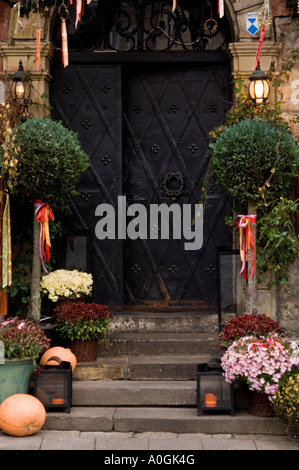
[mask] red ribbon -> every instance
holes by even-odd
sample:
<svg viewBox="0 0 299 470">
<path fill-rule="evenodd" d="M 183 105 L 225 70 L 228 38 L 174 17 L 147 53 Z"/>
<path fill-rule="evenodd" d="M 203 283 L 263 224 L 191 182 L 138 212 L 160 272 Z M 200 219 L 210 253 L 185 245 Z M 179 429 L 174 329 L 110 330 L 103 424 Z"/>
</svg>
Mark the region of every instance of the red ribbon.
<svg viewBox="0 0 299 470">
<path fill-rule="evenodd" d="M 261 351 L 262 348 L 267 348 L 267 344 L 266 343 L 262 343 L 258 340 L 255 342 L 251 343 L 248 347 L 248 352 L 255 349 L 256 346 L 257 350 Z M 281 352 L 282 354 L 284 351 L 282 345 L 277 341 L 274 340 L 274 338 L 266 338 L 267 343 L 271 346 L 275 346 L 276 345 Z"/>
<path fill-rule="evenodd" d="M 81 17 L 83 8 L 82 0 L 76 0 L 76 19 L 75 26 L 77 30 L 78 24 L 78 22 L 81 21 Z"/>
<path fill-rule="evenodd" d="M 68 56 L 68 42 L 67 35 L 66 22 L 64 18 L 61 18 L 61 32 L 62 52 L 62 65 L 63 63 L 64 67 L 67 67 L 69 63 Z"/>
<path fill-rule="evenodd" d="M 248 250 L 251 248 L 253 252 L 253 258 L 252 265 L 251 278 L 254 274 L 255 262 L 255 250 L 253 238 L 252 228 L 252 224 L 256 222 L 256 214 L 249 215 L 238 215 L 239 219 L 237 225 L 240 230 L 240 254 L 242 265 L 240 273 L 242 273 L 244 279 L 247 280 L 246 266 L 246 262 L 248 257 Z"/>
<path fill-rule="evenodd" d="M 41 31 L 38 27 L 37 29 L 36 34 L 36 69 L 39 70 L 40 68 L 40 41 Z"/>
<path fill-rule="evenodd" d="M 43 268 L 45 272 L 49 271 L 46 269 L 44 261 L 50 261 L 50 248 L 51 246 L 49 228 L 49 221 L 54 221 L 54 215 L 52 210 L 49 204 L 38 201 L 34 202 L 35 209 L 35 213 L 36 221 L 41 224 L 40 231 L 40 241 L 39 248 L 40 256 Z"/>
<path fill-rule="evenodd" d="M 258 66 L 259 60 L 259 56 L 262 45 L 264 40 L 265 34 L 265 26 L 263 26 L 261 32 L 261 34 L 259 42 L 257 51 L 255 60 L 255 64 L 254 68 L 256 69 Z"/>
<path fill-rule="evenodd" d="M 173 0 L 173 4 L 172 11 L 176 11 L 175 10 L 177 6 L 177 0 Z"/>
</svg>

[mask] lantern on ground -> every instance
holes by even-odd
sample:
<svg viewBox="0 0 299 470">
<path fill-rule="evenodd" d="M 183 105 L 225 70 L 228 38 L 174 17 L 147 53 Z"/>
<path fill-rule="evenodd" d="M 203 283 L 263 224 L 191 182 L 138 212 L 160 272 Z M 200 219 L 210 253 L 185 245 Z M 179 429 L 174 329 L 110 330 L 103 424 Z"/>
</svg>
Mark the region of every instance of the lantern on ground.
<svg viewBox="0 0 299 470">
<path fill-rule="evenodd" d="M 223 375 L 223 371 L 221 367 L 214 367 L 207 364 L 198 364 L 197 381 L 197 415 L 200 416 L 204 412 L 230 411 L 232 417 L 234 415 L 234 390 L 233 385 L 226 382 Z"/>
</svg>

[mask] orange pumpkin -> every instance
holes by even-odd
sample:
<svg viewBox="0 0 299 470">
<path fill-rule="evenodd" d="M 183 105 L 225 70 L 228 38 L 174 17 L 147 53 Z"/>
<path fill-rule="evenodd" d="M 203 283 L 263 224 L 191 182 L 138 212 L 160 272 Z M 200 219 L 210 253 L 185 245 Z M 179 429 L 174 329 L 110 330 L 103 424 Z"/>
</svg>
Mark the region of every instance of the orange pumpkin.
<svg viewBox="0 0 299 470">
<path fill-rule="evenodd" d="M 0 406 L 0 429 L 5 433 L 14 436 L 28 436 L 34 434 L 41 429 L 45 422 L 46 416 L 46 410 L 42 403 L 34 396 L 27 394 L 15 394 L 5 399 Z"/>
<path fill-rule="evenodd" d="M 57 357 L 62 361 L 71 362 L 72 371 L 73 373 L 76 367 L 77 363 L 77 361 L 76 356 L 72 353 L 70 349 L 64 348 L 60 346 L 55 346 L 55 347 L 48 349 L 42 356 L 40 360 L 40 366 L 51 365 L 56 365 L 57 361 L 53 360 L 49 361 L 50 357 Z"/>
</svg>

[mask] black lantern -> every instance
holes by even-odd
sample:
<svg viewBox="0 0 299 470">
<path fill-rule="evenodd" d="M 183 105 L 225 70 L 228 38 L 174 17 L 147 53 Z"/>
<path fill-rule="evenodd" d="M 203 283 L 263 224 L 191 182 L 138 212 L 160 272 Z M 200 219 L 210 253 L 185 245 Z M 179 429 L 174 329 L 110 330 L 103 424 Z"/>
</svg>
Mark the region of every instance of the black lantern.
<svg viewBox="0 0 299 470">
<path fill-rule="evenodd" d="M 207 364 L 198 364 L 197 381 L 197 415 L 200 416 L 203 411 L 209 412 L 226 411 L 230 411 L 232 417 L 234 414 L 234 390 L 233 385 L 225 381 L 221 367 L 211 367 Z"/>
<path fill-rule="evenodd" d="M 13 79 L 13 81 L 11 87 L 11 94 L 14 100 L 23 101 L 24 101 L 24 103 L 28 100 L 30 93 L 30 85 L 26 77 L 23 67 L 22 61 L 20 60 L 19 62 L 19 66 L 18 71 L 14 74 Z"/>
<path fill-rule="evenodd" d="M 72 402 L 72 370 L 70 362 L 61 361 L 59 357 L 50 357 L 48 362 L 34 377 L 34 396 L 40 400 L 47 410 L 52 409 L 52 411 L 65 409 L 69 414 Z M 50 365 L 53 361 L 56 365 Z"/>
<path fill-rule="evenodd" d="M 249 87 L 249 94 L 254 106 L 257 106 L 265 104 L 270 92 L 270 87 L 269 80 L 267 76 L 260 68 L 260 63 L 258 62 L 256 69 L 249 78 L 250 82 Z"/>
</svg>

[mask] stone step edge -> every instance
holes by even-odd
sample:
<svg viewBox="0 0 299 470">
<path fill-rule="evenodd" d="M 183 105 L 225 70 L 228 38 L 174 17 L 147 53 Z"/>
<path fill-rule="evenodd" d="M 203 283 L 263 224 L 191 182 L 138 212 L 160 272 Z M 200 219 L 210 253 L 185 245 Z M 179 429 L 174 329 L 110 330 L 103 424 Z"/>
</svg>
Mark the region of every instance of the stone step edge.
<svg viewBox="0 0 299 470">
<path fill-rule="evenodd" d="M 177 433 L 241 434 L 285 435 L 285 429 L 280 419 L 276 417 L 258 417 L 249 415 L 247 411 L 237 411 L 233 417 L 229 413 L 225 414 L 207 413 L 197 417 L 197 408 L 139 407 L 72 407 L 70 413 L 64 412 L 47 412 L 46 419 L 43 429 L 49 430 L 66 431 L 74 430 L 94 432 L 98 431 L 137 432 L 170 432 Z"/>
<path fill-rule="evenodd" d="M 73 380 L 126 380 L 130 378 L 128 374 L 130 367 L 143 367 L 148 368 L 152 366 L 155 368 L 160 366 L 162 368 L 186 367 L 191 366 L 194 370 L 194 378 L 196 378 L 196 370 L 197 364 L 208 363 L 211 357 L 218 357 L 216 356 L 207 355 L 187 356 L 176 356 L 172 355 L 166 356 L 131 356 L 126 355 L 122 356 L 99 356 L 95 362 L 78 362 L 73 374 Z M 160 380 L 164 380 L 161 376 L 156 378 Z M 143 376 L 142 380 L 147 379 Z"/>
<path fill-rule="evenodd" d="M 197 380 L 187 381 L 141 381 L 119 380 L 117 381 L 105 380 L 99 381 L 81 381 L 73 382 L 72 389 L 72 406 L 131 406 L 135 407 L 142 406 L 197 406 Z M 249 407 L 250 403 L 250 395 L 247 389 L 235 386 L 234 400 L 236 409 L 244 409 Z"/>
<path fill-rule="evenodd" d="M 174 312 L 161 314 L 153 312 L 139 313 L 113 313 L 113 318 L 110 324 L 110 331 L 135 332 L 172 332 L 191 332 L 206 333 L 207 331 L 213 333 L 219 333 L 219 319 L 217 314 L 206 314 L 206 315 L 190 313 L 179 314 Z M 224 321 L 231 318 L 231 314 L 229 317 L 221 319 Z"/>
</svg>

